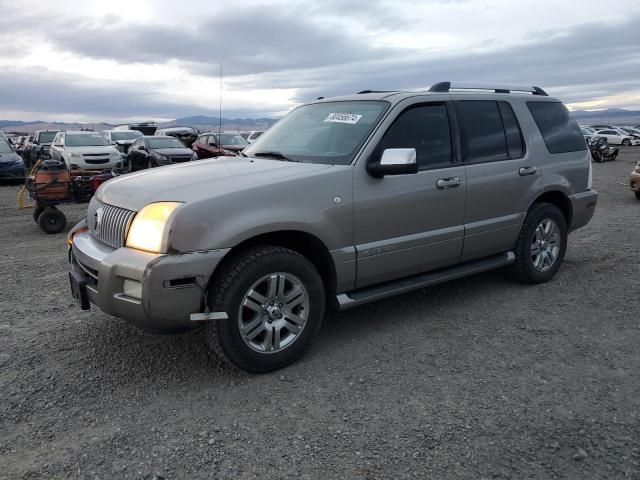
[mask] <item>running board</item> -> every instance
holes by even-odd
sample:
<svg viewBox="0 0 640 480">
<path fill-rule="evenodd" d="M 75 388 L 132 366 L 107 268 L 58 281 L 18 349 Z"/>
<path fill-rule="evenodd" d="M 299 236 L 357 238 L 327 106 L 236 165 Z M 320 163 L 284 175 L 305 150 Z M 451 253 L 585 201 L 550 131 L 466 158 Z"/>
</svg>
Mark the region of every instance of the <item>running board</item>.
<svg viewBox="0 0 640 480">
<path fill-rule="evenodd" d="M 340 309 L 343 310 L 371 302 L 422 288 L 446 282 L 463 277 L 509 265 L 515 261 L 515 254 L 511 251 L 501 254 L 435 271 L 403 278 L 337 295 L 337 299 Z"/>
</svg>

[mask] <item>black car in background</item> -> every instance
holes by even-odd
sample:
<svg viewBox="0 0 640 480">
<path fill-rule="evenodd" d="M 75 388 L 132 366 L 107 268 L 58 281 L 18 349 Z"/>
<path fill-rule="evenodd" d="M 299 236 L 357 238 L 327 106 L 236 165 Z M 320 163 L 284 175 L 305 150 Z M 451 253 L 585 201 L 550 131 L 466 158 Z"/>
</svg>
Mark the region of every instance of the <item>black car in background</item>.
<svg viewBox="0 0 640 480">
<path fill-rule="evenodd" d="M 37 130 L 35 133 L 32 141 L 28 143 L 24 150 L 24 159 L 25 165 L 29 168 L 35 164 L 38 159 L 46 159 L 50 158 L 50 150 L 52 142 L 59 130 Z"/>
<path fill-rule="evenodd" d="M 170 136 L 144 136 L 137 139 L 131 146 L 128 151 L 126 159 L 126 164 L 130 172 L 160 166 L 197 160 L 197 156 L 195 152 L 184 145 L 181 141 L 174 137 Z"/>
<path fill-rule="evenodd" d="M 25 166 L 22 158 L 17 154 L 9 143 L 4 140 L 0 140 L 0 180 L 5 179 L 24 179 L 26 173 L 25 170 Z"/>
</svg>

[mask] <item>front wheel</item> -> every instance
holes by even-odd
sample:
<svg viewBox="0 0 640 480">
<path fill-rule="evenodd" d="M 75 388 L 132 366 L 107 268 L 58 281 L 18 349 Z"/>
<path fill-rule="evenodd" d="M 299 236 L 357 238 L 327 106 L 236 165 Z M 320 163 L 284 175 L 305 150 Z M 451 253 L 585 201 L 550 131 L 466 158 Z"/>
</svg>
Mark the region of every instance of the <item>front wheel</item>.
<svg viewBox="0 0 640 480">
<path fill-rule="evenodd" d="M 625 146 L 631 146 L 631 140 L 629 139 L 625 139 L 622 141 L 622 145 Z"/>
<path fill-rule="evenodd" d="M 228 319 L 206 323 L 203 329 L 204 339 L 209 348 L 222 359 L 248 372 L 261 373 L 277 370 L 294 362 L 306 352 L 321 326 L 325 305 L 325 292 L 321 277 L 311 262 L 296 252 L 282 247 L 264 246 L 244 253 L 229 263 L 211 283 L 209 291 L 210 309 L 214 312 L 227 312 Z"/>
<path fill-rule="evenodd" d="M 557 206 L 547 203 L 537 203 L 532 206 L 527 215 L 520 231 L 515 250 L 516 259 L 512 267 L 512 272 L 515 278 L 524 283 L 534 284 L 546 282 L 552 278 L 562 264 L 566 250 L 568 233 L 565 217 Z"/>
</svg>

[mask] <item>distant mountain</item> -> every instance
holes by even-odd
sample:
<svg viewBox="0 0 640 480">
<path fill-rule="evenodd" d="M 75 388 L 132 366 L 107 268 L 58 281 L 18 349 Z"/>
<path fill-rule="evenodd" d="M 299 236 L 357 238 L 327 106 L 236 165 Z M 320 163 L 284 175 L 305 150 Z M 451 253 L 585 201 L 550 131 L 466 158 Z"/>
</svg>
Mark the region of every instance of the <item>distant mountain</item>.
<svg viewBox="0 0 640 480">
<path fill-rule="evenodd" d="M 616 108 L 608 109 L 591 111 L 579 110 L 571 112 L 571 114 L 580 124 L 603 124 L 626 125 L 635 125 L 640 124 L 640 111 L 635 111 Z"/>
<path fill-rule="evenodd" d="M 107 130 L 113 128 L 114 124 L 106 123 L 77 123 L 32 121 L 28 122 L 11 120 L 0 120 L 0 128 L 6 132 L 11 132 L 32 133 L 36 130 L 46 129 L 73 130 L 79 130 L 83 128 L 88 128 L 97 131 Z M 270 118 L 246 119 L 238 119 L 222 118 L 222 123 L 223 129 L 240 131 L 261 130 L 267 129 L 278 120 Z M 158 124 L 160 127 L 181 126 L 189 126 L 202 131 L 214 129 L 218 128 L 220 120 L 218 117 L 200 116 L 189 116 Z"/>
</svg>

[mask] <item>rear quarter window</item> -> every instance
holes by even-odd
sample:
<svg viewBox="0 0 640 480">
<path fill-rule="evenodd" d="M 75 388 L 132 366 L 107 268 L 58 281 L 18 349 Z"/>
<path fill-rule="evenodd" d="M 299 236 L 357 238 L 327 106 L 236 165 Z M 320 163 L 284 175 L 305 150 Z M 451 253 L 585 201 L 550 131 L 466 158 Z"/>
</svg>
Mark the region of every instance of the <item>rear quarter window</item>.
<svg viewBox="0 0 640 480">
<path fill-rule="evenodd" d="M 539 130 L 550 153 L 555 154 L 587 150 L 586 142 L 578 125 L 570 116 L 568 111 L 562 103 L 558 102 L 527 102 L 527 106 Z"/>
</svg>

